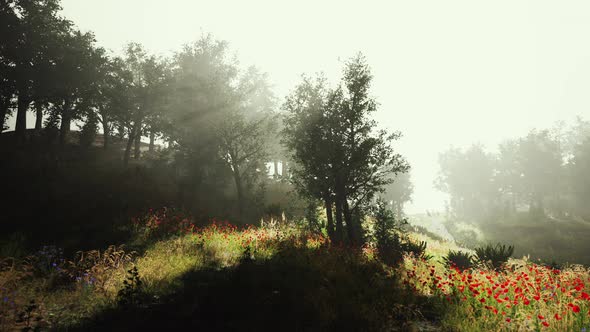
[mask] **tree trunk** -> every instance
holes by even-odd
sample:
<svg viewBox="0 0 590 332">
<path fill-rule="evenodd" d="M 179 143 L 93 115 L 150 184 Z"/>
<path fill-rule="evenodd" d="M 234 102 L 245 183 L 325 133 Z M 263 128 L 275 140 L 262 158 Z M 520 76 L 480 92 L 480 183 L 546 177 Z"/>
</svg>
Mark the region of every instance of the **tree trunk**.
<svg viewBox="0 0 590 332">
<path fill-rule="evenodd" d="M 69 100 L 66 99 L 63 106 L 61 121 L 60 132 L 60 138 L 59 142 L 61 146 L 65 145 L 67 141 L 67 138 L 71 128 L 71 121 L 72 111 L 70 108 L 70 104 Z"/>
<path fill-rule="evenodd" d="M 129 133 L 125 151 L 124 154 L 123 163 L 125 167 L 127 166 L 130 158 L 131 150 L 132 147 L 135 140 L 136 135 L 137 131 L 137 127 L 138 126 L 134 125 L 130 133 Z"/>
<path fill-rule="evenodd" d="M 106 112 L 102 112 L 101 115 L 102 119 L 101 120 L 103 128 L 103 147 L 106 151 L 108 149 L 110 141 L 110 128 L 108 114 L 107 116 Z"/>
<path fill-rule="evenodd" d="M 43 109 L 42 104 L 36 102 L 35 105 L 36 116 L 35 129 L 35 133 L 38 137 L 40 135 L 42 128 L 43 113 Z"/>
<path fill-rule="evenodd" d="M 150 139 L 149 144 L 149 151 L 150 153 L 154 152 L 155 144 L 155 131 L 151 129 L 149 139 Z"/>
<path fill-rule="evenodd" d="M 281 175 L 283 178 L 287 178 L 288 176 L 288 165 L 287 161 L 283 160 L 282 163 L 282 170 Z"/>
<path fill-rule="evenodd" d="M 359 245 L 359 241 L 358 237 L 356 233 L 356 222 L 352 217 L 352 213 L 346 199 L 343 199 L 342 203 L 344 219 L 346 224 L 348 240 L 351 245 L 355 246 Z"/>
<path fill-rule="evenodd" d="M 233 172 L 236 188 L 237 193 L 238 209 L 238 213 L 240 220 L 243 216 L 243 190 L 240 172 L 239 168 L 236 164 L 232 164 Z"/>
<path fill-rule="evenodd" d="M 336 220 L 335 233 L 334 235 L 335 243 L 339 244 L 342 243 L 343 239 L 344 232 L 343 225 L 342 205 L 340 200 L 336 198 L 335 203 L 335 209 L 336 215 L 335 213 Z"/>
<path fill-rule="evenodd" d="M 137 129 L 134 141 L 134 159 L 136 159 L 136 160 L 140 158 L 141 150 L 140 152 L 141 136 L 141 129 Z M 142 124 L 138 125 L 141 126 L 141 125 Z"/>
<path fill-rule="evenodd" d="M 329 237 L 332 242 L 335 242 L 335 235 L 334 224 L 332 206 L 332 202 L 329 196 L 326 196 L 324 200 L 325 204 L 326 213 L 327 219 L 327 232 Z"/>
<path fill-rule="evenodd" d="M 125 129 L 124 125 L 119 125 L 118 128 L 118 140 L 120 144 L 124 139 L 125 135 Z"/>
<path fill-rule="evenodd" d="M 273 160 L 274 170 L 274 174 L 273 176 L 275 179 L 278 178 L 278 162 L 277 160 Z"/>
<path fill-rule="evenodd" d="M 19 95 L 18 100 L 16 121 L 15 128 L 15 135 L 17 143 L 24 143 L 26 136 L 27 113 L 30 103 L 31 102 L 29 98 L 26 94 L 19 91 Z"/>
</svg>

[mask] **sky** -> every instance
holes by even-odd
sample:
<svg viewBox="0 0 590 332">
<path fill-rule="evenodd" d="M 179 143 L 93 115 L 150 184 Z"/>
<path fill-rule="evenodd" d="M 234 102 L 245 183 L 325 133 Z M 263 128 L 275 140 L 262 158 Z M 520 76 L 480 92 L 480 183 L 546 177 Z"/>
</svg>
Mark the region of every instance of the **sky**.
<svg viewBox="0 0 590 332">
<path fill-rule="evenodd" d="M 492 148 L 505 139 L 524 135 L 533 128 L 548 128 L 559 120 L 572 121 L 577 115 L 590 119 L 590 1 L 505 0 L 493 1 L 454 0 L 378 1 L 297 1 L 278 1 L 112 0 L 62 0 L 63 14 L 81 29 L 94 31 L 99 45 L 118 53 L 130 41 L 140 42 L 150 51 L 167 56 L 186 43 L 197 40 L 203 33 L 211 33 L 216 39 L 227 40 L 243 66 L 254 65 L 267 72 L 280 101 L 301 79 L 301 74 L 323 72 L 335 83 L 339 79 L 344 61 L 359 51 L 364 53 L 374 74 L 372 93 L 380 105 L 374 117 L 383 128 L 402 131 L 404 137 L 394 145 L 412 166 L 411 174 L 415 189 L 413 202 L 406 207 L 407 213 L 419 213 L 428 210 L 443 210 L 446 196 L 432 188 L 438 169 L 438 154 L 451 146 L 462 147 L 478 142 Z"/>
</svg>

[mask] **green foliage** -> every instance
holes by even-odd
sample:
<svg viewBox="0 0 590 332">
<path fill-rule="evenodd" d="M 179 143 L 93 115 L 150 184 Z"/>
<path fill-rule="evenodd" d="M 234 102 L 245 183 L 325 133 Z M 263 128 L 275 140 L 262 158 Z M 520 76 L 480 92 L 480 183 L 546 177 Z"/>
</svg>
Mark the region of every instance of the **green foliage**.
<svg viewBox="0 0 590 332">
<path fill-rule="evenodd" d="M 382 190 L 384 185 L 392 182 L 391 175 L 405 172 L 410 168 L 402 156 L 394 152 L 392 142 L 402 137 L 399 132 L 389 134 L 385 131 L 377 129 L 377 124 L 370 116 L 377 108 L 377 102 L 368 94 L 373 77 L 364 55 L 358 54 L 347 62 L 344 67 L 342 80 L 338 86 L 332 89 L 328 88 L 324 76 L 313 80 L 305 76 L 303 81 L 288 97 L 283 107 L 286 112 L 284 134 L 284 143 L 296 164 L 293 181 L 301 194 L 311 198 L 324 201 L 328 212 L 329 206 L 335 205 L 336 221 L 336 229 L 327 231 L 337 243 L 344 238 L 342 220 L 345 219 L 347 239 L 353 244 L 359 244 L 363 242 L 360 219 L 353 216 L 368 206 L 375 195 Z"/>
<path fill-rule="evenodd" d="M 401 262 L 405 254 L 410 254 L 417 258 L 421 258 L 427 260 L 433 257 L 425 253 L 427 245 L 426 241 L 416 242 L 412 241 L 407 235 L 407 231 L 405 226 L 409 223 L 404 219 L 400 220 L 396 219 L 392 211 L 387 208 L 387 204 L 382 200 L 378 199 L 375 206 L 372 209 L 372 215 L 374 219 L 373 228 L 369 238 L 375 243 L 379 258 L 385 263 L 391 265 L 395 265 Z"/>
<path fill-rule="evenodd" d="M 494 246 L 490 244 L 482 247 L 475 248 L 475 258 L 479 263 L 494 269 L 498 270 L 502 269 L 504 265 L 512 255 L 514 251 L 514 246 L 507 246 L 499 243 Z"/>
<path fill-rule="evenodd" d="M 373 232 L 372 237 L 375 242 L 378 253 L 378 257 L 386 264 L 395 265 L 399 263 L 403 258 L 403 248 L 401 236 L 402 230 L 402 226 L 407 222 L 404 220 L 398 221 L 394 216 L 391 210 L 388 209 L 385 202 L 379 199 L 373 210 L 373 216 L 375 220 L 373 227 Z"/>
<path fill-rule="evenodd" d="M 317 202 L 310 200 L 306 209 L 305 218 L 307 222 L 306 228 L 311 232 L 316 233 L 321 233 L 325 227 L 324 222 L 320 218 L 319 207 Z"/>
<path fill-rule="evenodd" d="M 433 256 L 426 253 L 427 243 L 426 241 L 415 242 L 411 240 L 407 239 L 409 240 L 406 240 L 402 247 L 403 252 L 410 254 L 414 256 L 425 260 L 430 260 Z"/>
<path fill-rule="evenodd" d="M 458 250 L 456 251 L 450 250 L 447 255 L 448 256 L 443 257 L 443 262 L 447 268 L 456 268 L 462 271 L 470 269 L 474 266 L 474 257 L 470 253 Z"/>
</svg>

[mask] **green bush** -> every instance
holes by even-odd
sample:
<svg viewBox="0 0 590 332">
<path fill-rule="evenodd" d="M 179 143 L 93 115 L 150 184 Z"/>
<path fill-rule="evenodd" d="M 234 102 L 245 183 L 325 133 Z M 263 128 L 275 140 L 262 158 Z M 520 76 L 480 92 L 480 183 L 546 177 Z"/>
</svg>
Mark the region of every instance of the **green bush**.
<svg viewBox="0 0 590 332">
<path fill-rule="evenodd" d="M 431 259 L 433 257 L 430 255 L 426 254 L 427 242 L 425 241 L 418 242 L 414 242 L 410 240 L 407 240 L 402 246 L 402 248 L 403 252 L 411 254 L 415 257 L 420 258 L 427 260 Z"/>
<path fill-rule="evenodd" d="M 400 262 L 403 257 L 402 242 L 401 235 L 403 232 L 402 227 L 407 223 L 405 220 L 399 221 L 395 219 L 392 211 L 388 209 L 385 202 L 379 199 L 373 209 L 374 227 L 372 237 L 377 249 L 379 259 L 387 264 L 394 265 Z"/>
<path fill-rule="evenodd" d="M 427 243 L 423 241 L 416 243 L 412 241 L 408 238 L 405 226 L 409 223 L 404 219 L 400 220 L 396 219 L 392 211 L 387 208 L 387 203 L 379 199 L 373 209 L 373 214 L 374 220 L 373 231 L 370 237 L 375 244 L 377 249 L 379 259 L 383 262 L 390 265 L 397 265 L 403 258 L 404 254 L 410 253 L 416 257 L 428 260 L 432 257 L 426 254 Z"/>
<path fill-rule="evenodd" d="M 475 249 L 476 254 L 476 258 L 478 262 L 495 270 L 500 270 L 512 255 L 514 251 L 514 246 L 507 246 L 499 243 L 494 246 L 490 244 L 483 247 L 479 247 Z"/>
<path fill-rule="evenodd" d="M 462 271 L 470 269 L 474 266 L 474 257 L 470 254 L 466 252 L 449 250 L 447 256 L 443 258 L 444 263 L 448 269 L 449 268 L 454 267 Z"/>
</svg>

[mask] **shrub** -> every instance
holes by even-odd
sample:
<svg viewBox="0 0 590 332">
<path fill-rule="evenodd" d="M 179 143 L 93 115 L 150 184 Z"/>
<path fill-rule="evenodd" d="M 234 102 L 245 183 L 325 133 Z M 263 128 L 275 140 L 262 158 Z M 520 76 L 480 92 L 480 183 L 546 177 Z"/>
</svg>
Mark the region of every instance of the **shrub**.
<svg viewBox="0 0 590 332">
<path fill-rule="evenodd" d="M 443 258 L 444 263 L 448 269 L 453 267 L 458 269 L 462 271 L 470 269 L 474 266 L 474 257 L 470 254 L 466 252 L 449 250 L 447 256 Z"/>
<path fill-rule="evenodd" d="M 375 243 L 379 258 L 386 264 L 394 265 L 400 262 L 403 258 L 402 241 L 401 237 L 403 224 L 404 226 L 407 222 L 405 220 L 399 221 L 395 219 L 393 212 L 386 207 L 386 204 L 383 200 L 379 199 L 373 208 L 374 226 L 372 237 Z"/>
<path fill-rule="evenodd" d="M 495 270 L 500 270 L 512 255 L 514 251 L 514 246 L 507 246 L 499 243 L 494 246 L 490 244 L 483 247 L 479 247 L 475 249 L 476 254 L 476 258 L 478 262 Z"/>
<path fill-rule="evenodd" d="M 411 254 L 415 257 L 427 260 L 433 257 L 426 254 L 427 243 L 424 241 L 417 243 L 410 240 L 407 235 L 405 227 L 408 223 L 406 219 L 399 220 L 395 218 L 393 212 L 387 208 L 387 204 L 382 200 L 378 200 L 376 205 L 373 208 L 373 214 L 374 220 L 373 231 L 371 235 L 373 242 L 375 243 L 379 258 L 385 263 L 391 265 L 397 265 L 403 258 L 404 254 Z"/>
<path fill-rule="evenodd" d="M 433 257 L 430 255 L 426 254 L 427 242 L 425 241 L 418 242 L 414 242 L 410 240 L 409 240 L 403 244 L 402 247 L 403 252 L 410 254 L 411 254 L 415 257 L 427 260 L 431 259 Z"/>
</svg>

